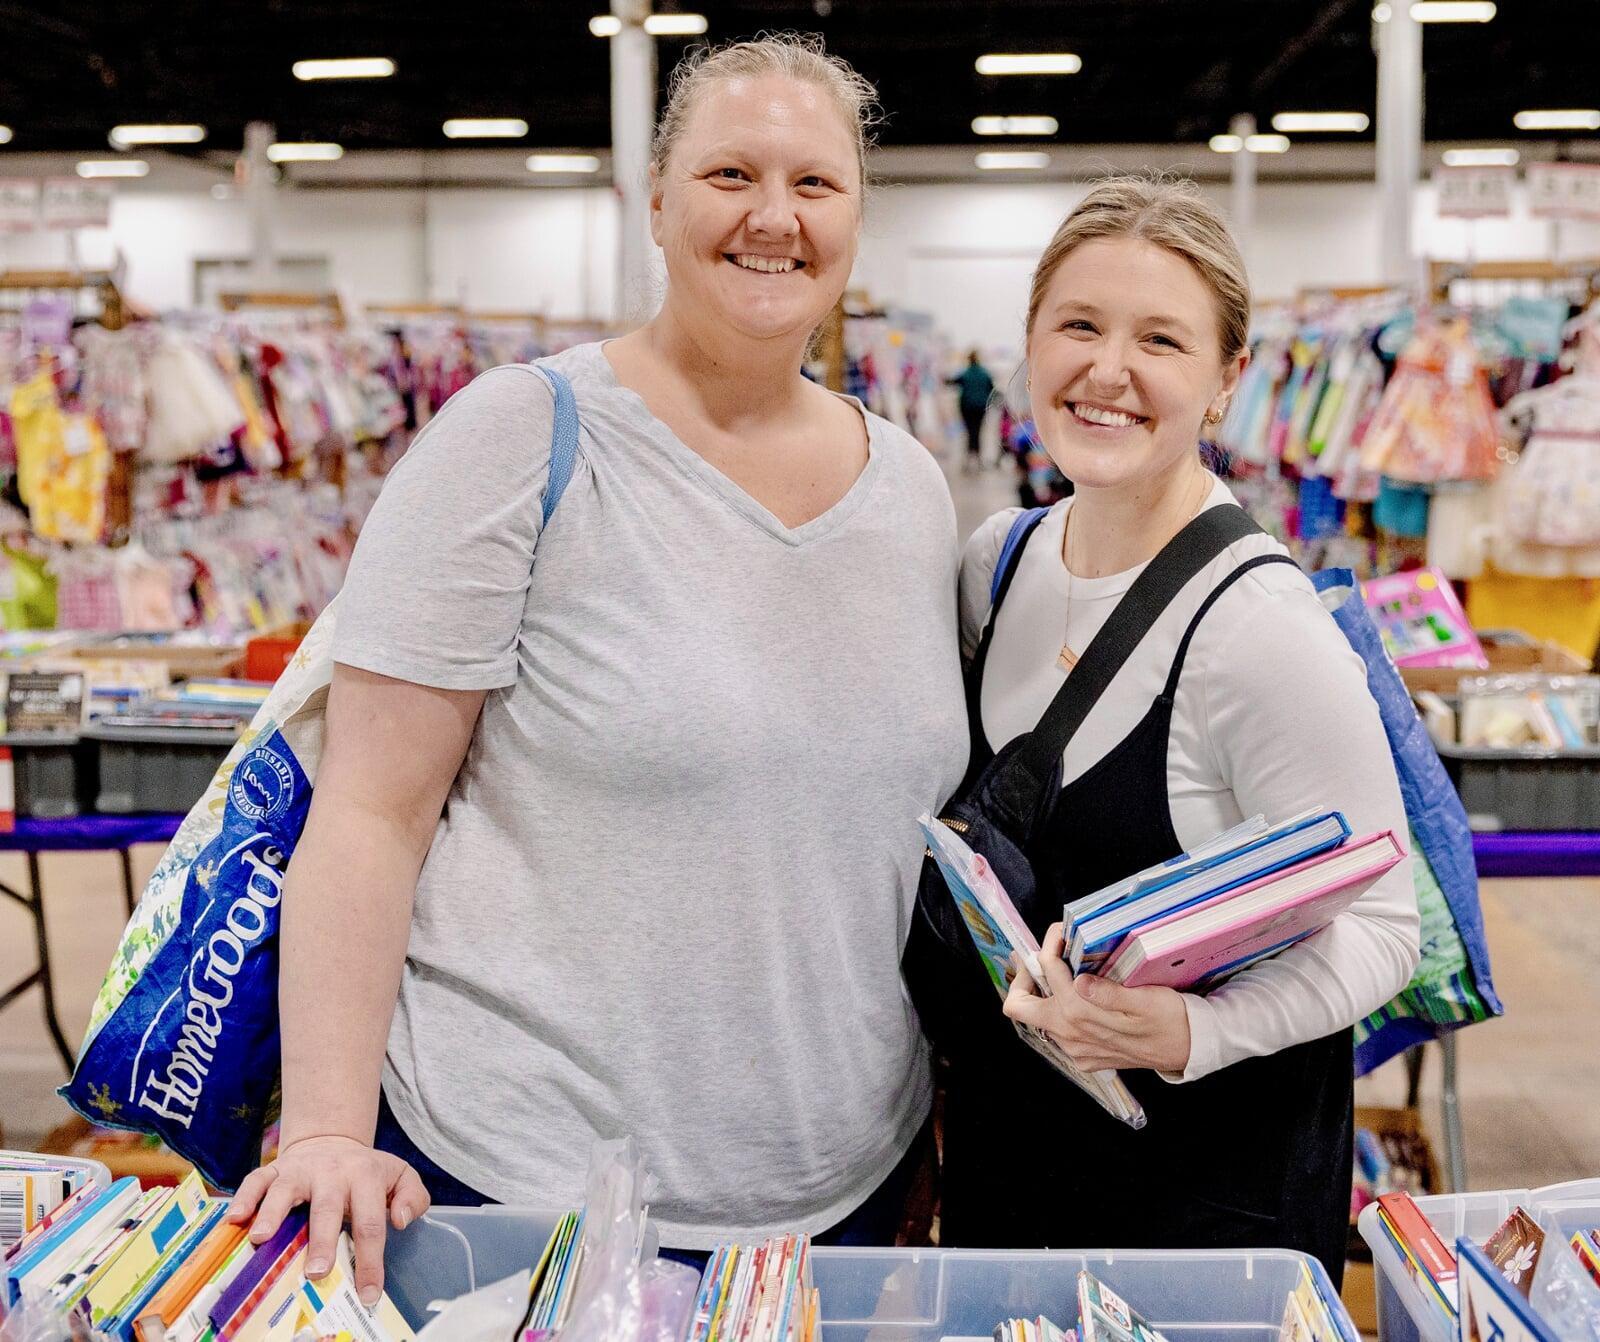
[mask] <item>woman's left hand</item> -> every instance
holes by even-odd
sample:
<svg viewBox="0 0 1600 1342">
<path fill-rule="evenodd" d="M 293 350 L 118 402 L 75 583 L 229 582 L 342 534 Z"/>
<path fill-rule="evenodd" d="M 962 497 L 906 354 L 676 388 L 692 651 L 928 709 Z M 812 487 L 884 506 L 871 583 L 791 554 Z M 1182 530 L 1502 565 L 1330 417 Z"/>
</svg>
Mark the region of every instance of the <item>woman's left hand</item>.
<svg viewBox="0 0 1600 1342">
<path fill-rule="evenodd" d="M 1128 988 L 1091 975 L 1074 977 L 1063 956 L 1063 926 L 1059 922 L 1049 927 L 1039 959 L 1053 997 L 1041 996 L 1030 974 L 1019 964 L 1003 1009 L 1010 1019 L 1046 1031 L 1078 1065 L 1088 1070 L 1144 1068 L 1172 1074 L 1180 1073 L 1188 1066 L 1191 1044 L 1187 1014 L 1182 993 L 1163 987 Z"/>
</svg>

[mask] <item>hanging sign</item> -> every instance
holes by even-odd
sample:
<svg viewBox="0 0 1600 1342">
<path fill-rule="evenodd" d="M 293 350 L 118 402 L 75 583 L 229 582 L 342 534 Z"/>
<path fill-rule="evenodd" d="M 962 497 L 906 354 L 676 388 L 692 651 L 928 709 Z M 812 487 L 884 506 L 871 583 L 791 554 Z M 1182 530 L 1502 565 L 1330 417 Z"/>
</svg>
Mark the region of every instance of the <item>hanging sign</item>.
<svg viewBox="0 0 1600 1342">
<path fill-rule="evenodd" d="M 7 232 L 31 231 L 38 226 L 40 186 L 36 180 L 0 179 L 0 231 Z"/>
<path fill-rule="evenodd" d="M 112 189 L 106 183 L 65 178 L 45 180 L 42 198 L 42 225 L 48 229 L 72 229 L 90 227 L 104 227 L 109 224 Z"/>
<path fill-rule="evenodd" d="M 1438 167 L 1431 178 L 1436 192 L 1438 214 L 1442 217 L 1482 218 L 1507 216 L 1511 213 L 1512 190 L 1516 180 L 1516 170 L 1506 167 Z"/>
<path fill-rule="evenodd" d="M 1560 163 L 1533 163 L 1528 168 L 1530 214 L 1543 218 L 1600 220 L 1600 164 Z"/>
</svg>

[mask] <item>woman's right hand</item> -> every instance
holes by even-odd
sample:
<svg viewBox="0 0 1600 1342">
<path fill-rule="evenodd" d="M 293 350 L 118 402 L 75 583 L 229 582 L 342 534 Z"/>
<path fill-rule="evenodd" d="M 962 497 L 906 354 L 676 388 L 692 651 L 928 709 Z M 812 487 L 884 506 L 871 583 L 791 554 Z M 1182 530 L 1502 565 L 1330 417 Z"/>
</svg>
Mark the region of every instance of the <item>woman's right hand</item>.
<svg viewBox="0 0 1600 1342">
<path fill-rule="evenodd" d="M 277 1159 L 250 1174 L 233 1199 L 227 1219 L 237 1225 L 254 1218 L 249 1235 L 252 1244 L 262 1244 L 276 1232 L 286 1216 L 298 1205 L 309 1204 L 309 1236 L 305 1275 L 312 1281 L 324 1276 L 333 1264 L 340 1230 L 348 1220 L 354 1248 L 357 1293 L 364 1305 L 373 1305 L 382 1290 L 386 1221 L 400 1231 L 430 1208 L 430 1197 L 416 1172 L 400 1158 L 345 1136 L 318 1136 L 297 1141 L 279 1151 Z"/>
</svg>

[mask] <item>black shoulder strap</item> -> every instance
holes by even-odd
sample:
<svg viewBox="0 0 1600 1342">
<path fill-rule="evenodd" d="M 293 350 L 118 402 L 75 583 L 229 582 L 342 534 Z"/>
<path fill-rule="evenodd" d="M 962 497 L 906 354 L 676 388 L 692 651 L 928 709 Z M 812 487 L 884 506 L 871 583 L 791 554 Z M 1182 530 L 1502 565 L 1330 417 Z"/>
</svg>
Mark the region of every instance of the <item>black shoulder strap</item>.
<svg viewBox="0 0 1600 1342">
<path fill-rule="evenodd" d="M 1090 644 L 1015 758 L 1035 793 L 1045 787 L 1073 736 L 1113 679 L 1179 592 L 1203 569 L 1236 542 L 1261 530 L 1243 509 L 1233 504 L 1205 509 L 1160 551 L 1134 582 Z"/>
</svg>

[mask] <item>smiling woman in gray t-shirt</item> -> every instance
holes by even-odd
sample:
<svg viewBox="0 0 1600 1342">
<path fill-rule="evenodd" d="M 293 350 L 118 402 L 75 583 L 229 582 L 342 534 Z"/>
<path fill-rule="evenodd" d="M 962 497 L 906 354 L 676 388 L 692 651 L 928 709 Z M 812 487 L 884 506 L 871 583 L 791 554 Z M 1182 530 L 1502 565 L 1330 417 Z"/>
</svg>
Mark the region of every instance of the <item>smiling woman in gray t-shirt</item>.
<svg viewBox="0 0 1600 1342">
<path fill-rule="evenodd" d="M 652 1205 L 667 1244 L 690 1248 L 787 1229 L 822 1232 L 860 1209 L 912 1145 L 930 1107 L 927 1055 L 898 969 L 923 848 L 915 821 L 956 789 L 968 754 L 954 606 L 958 559 L 953 509 L 939 468 L 915 439 L 800 376 L 806 339 L 836 302 L 851 270 L 861 218 L 860 84 L 848 70 L 798 43 L 765 40 L 715 54 L 676 84 L 657 145 L 652 222 L 670 277 L 662 312 L 638 332 L 549 360 L 573 384 L 581 423 L 579 462 L 558 510 L 540 533 L 553 411 L 550 386 L 528 368 L 491 371 L 449 403 L 400 462 L 366 525 L 341 600 L 324 762 L 284 899 L 282 987 L 284 1114 L 280 1160 L 248 1180 L 235 1205 L 264 1236 L 296 1201 L 312 1202 L 311 1262 L 329 1252 L 341 1216 L 350 1215 L 367 1290 L 379 1280 L 383 1216 L 402 1226 L 428 1199 L 405 1155 L 450 1196 L 572 1206 L 595 1139 L 634 1133 L 661 1188 Z"/>
</svg>

